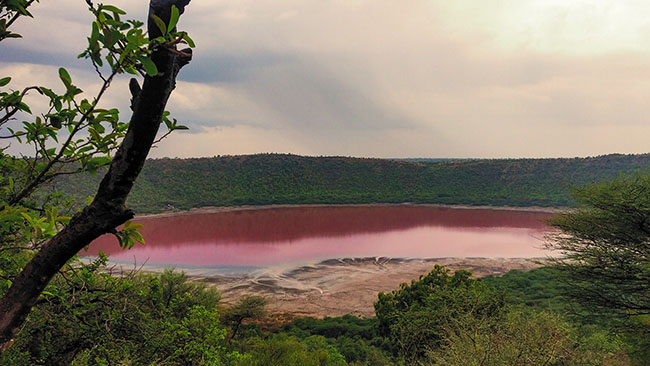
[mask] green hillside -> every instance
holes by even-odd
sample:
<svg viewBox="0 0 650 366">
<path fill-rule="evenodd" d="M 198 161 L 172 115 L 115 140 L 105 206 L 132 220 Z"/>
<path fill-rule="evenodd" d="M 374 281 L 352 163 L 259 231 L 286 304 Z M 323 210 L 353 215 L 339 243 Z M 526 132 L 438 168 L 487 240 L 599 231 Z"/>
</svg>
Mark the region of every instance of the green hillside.
<svg viewBox="0 0 650 366">
<path fill-rule="evenodd" d="M 514 159 L 435 161 L 408 161 L 339 157 L 309 157 L 281 154 L 261 154 L 256 155 L 185 159 L 156 159 L 148 161 L 130 197 L 130 205 L 138 212 L 159 212 L 172 207 L 179 209 L 207 206 L 286 204 L 398 203 L 403 202 L 476 205 L 564 207 L 573 205 L 569 192 L 572 186 L 610 179 L 620 174 L 643 173 L 650 172 L 650 154 L 638 155 L 610 155 L 586 158 L 556 159 Z M 58 180 L 54 184 L 54 189 L 81 197 L 92 195 L 101 177 L 88 175 Z"/>
</svg>

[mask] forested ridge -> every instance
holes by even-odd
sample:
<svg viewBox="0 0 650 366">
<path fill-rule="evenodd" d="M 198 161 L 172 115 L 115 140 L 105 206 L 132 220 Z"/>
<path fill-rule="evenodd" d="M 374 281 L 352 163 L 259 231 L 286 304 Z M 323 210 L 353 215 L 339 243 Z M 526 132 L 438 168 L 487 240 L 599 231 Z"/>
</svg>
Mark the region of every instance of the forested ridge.
<svg viewBox="0 0 650 366">
<path fill-rule="evenodd" d="M 309 157 L 286 154 L 258 154 L 250 155 L 184 159 L 149 159 L 137 181 L 128 203 L 137 213 L 160 212 L 169 208 L 186 209 L 207 206 L 259 205 L 272 204 L 343 204 L 366 203 L 425 203 L 510 206 L 572 207 L 575 203 L 571 197 L 571 187 L 612 179 L 622 174 L 650 173 L 650 154 L 634 155 L 616 154 L 583 158 L 447 160 L 443 161 L 378 159 L 339 157 Z M 101 177 L 101 173 L 96 176 L 86 175 L 60 179 L 54 182 L 52 189 L 81 198 L 91 196 Z"/>
</svg>

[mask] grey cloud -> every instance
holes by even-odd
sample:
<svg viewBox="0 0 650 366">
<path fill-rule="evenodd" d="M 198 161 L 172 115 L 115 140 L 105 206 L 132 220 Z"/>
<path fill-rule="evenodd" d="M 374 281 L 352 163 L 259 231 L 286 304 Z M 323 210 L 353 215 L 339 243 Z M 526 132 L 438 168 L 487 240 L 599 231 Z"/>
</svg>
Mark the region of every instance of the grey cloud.
<svg viewBox="0 0 650 366">
<path fill-rule="evenodd" d="M 233 141 L 259 141 L 234 150 L 252 152 L 255 146 L 282 151 L 287 145 L 301 153 L 350 154 L 380 156 L 551 156 L 613 152 L 637 152 L 647 146 L 635 137 L 650 133 L 646 103 L 650 92 L 650 53 L 636 50 L 573 53 L 560 48 L 553 52 L 535 47 L 535 42 L 563 41 L 563 32 L 534 33 L 527 35 L 509 34 L 505 28 L 490 33 L 490 27 L 501 26 L 500 16 L 510 11 L 511 3 L 503 0 L 491 5 L 467 0 L 454 12 L 446 12 L 447 1 L 409 1 L 325 2 L 318 0 L 291 1 L 219 0 L 192 3 L 182 20 L 182 28 L 188 30 L 198 44 L 194 61 L 180 74 L 180 83 L 168 106 L 176 118 L 193 128 L 191 137 L 205 140 L 204 154 L 214 136 L 237 136 Z M 60 0 L 61 8 L 51 5 L 32 22 L 37 27 L 24 29 L 27 39 L 2 50 L 1 62 L 26 62 L 89 68 L 74 57 L 84 46 L 88 17 L 69 11 L 81 11 L 78 2 Z M 75 30 L 77 34 L 52 34 L 46 39 L 48 21 Z M 143 16 L 143 3 L 118 0 L 116 4 Z M 515 8 L 537 9 L 541 1 L 526 1 Z M 557 12 L 545 19 L 539 29 L 549 29 Z M 501 38 L 511 36 L 516 40 L 504 43 Z M 111 101 L 121 104 L 118 92 Z M 486 9 L 491 18 L 480 18 Z"/>
<path fill-rule="evenodd" d="M 210 53 L 204 53 L 201 49 L 197 49 L 194 60 L 191 64 L 191 67 L 187 67 L 179 77 L 179 79 L 192 82 L 211 83 L 235 83 L 250 79 L 260 68 L 265 68 L 284 63 L 290 62 L 293 56 L 288 54 L 259 53 L 238 53 L 222 54 L 218 52 Z"/>
<path fill-rule="evenodd" d="M 66 67 L 84 68 L 89 66 L 90 62 L 76 57 L 76 54 L 72 54 L 68 52 L 61 52 L 51 53 L 53 52 L 40 51 L 36 49 L 26 49 L 14 46 L 11 42 L 3 48 L 3 52 L 0 61 L 10 63 L 27 63 Z"/>
<path fill-rule="evenodd" d="M 326 71 L 314 63 L 295 62 L 290 64 L 277 65 L 261 69 L 248 81 L 244 85 L 240 85 L 253 100 L 263 106 L 270 112 L 275 123 L 284 127 L 288 125 L 299 130 L 314 130 L 320 132 L 330 130 L 341 131 L 379 129 L 394 126 L 407 126 L 409 122 L 371 98 L 373 93 L 362 85 L 350 84 L 342 75 Z"/>
</svg>

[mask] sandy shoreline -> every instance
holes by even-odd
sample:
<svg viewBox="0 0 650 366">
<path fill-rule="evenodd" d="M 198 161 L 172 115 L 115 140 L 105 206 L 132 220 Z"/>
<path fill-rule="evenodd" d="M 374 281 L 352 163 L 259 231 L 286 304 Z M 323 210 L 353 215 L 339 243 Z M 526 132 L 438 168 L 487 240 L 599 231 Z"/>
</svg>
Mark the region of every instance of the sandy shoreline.
<svg viewBox="0 0 650 366">
<path fill-rule="evenodd" d="M 333 259 L 281 271 L 265 270 L 234 276 L 189 276 L 194 280 L 206 283 L 219 289 L 224 303 L 231 304 L 246 295 L 257 295 L 265 297 L 269 302 L 267 309 L 271 314 L 285 318 L 304 316 L 312 316 L 321 318 L 327 316 L 341 316 L 347 314 L 366 317 L 375 315 L 373 306 L 379 292 L 389 292 L 399 287 L 401 283 L 408 282 L 428 273 L 437 264 L 447 267 L 453 271 L 461 269 L 472 271 L 475 277 L 503 274 L 511 270 L 528 270 L 541 266 L 542 258 L 441 258 L 419 259 L 369 258 L 351 258 L 349 259 Z"/>
<path fill-rule="evenodd" d="M 321 207 L 374 207 L 397 206 L 429 207 L 436 208 L 473 209 L 518 211 L 556 213 L 568 210 L 569 208 L 563 208 L 532 206 L 525 207 L 507 206 L 482 206 L 460 205 L 432 204 L 404 203 L 371 203 L 369 204 L 291 204 L 267 205 L 220 206 L 218 207 L 209 206 L 187 210 L 169 211 L 152 214 L 140 214 L 136 215 L 135 219 L 145 219 L 203 214 L 251 210 L 275 209 L 280 208 L 298 208 Z"/>
</svg>

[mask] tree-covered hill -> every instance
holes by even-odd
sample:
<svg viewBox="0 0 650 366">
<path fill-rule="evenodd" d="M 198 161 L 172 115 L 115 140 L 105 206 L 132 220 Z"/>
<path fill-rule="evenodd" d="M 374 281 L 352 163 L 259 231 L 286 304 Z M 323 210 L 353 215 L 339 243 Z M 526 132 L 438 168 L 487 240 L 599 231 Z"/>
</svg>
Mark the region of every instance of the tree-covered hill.
<svg viewBox="0 0 650 366">
<path fill-rule="evenodd" d="M 169 208 L 184 209 L 206 206 L 285 204 L 399 203 L 404 202 L 477 205 L 566 207 L 573 205 L 570 192 L 572 186 L 607 180 L 621 174 L 650 173 L 650 154 L 636 155 L 609 155 L 589 158 L 462 160 L 435 161 L 417 160 L 412 161 L 338 157 L 310 157 L 282 154 L 259 154 L 255 155 L 184 159 L 154 159 L 147 162 L 129 199 L 130 205 L 138 212 L 160 212 Z M 54 182 L 54 189 L 83 198 L 93 194 L 100 179 L 89 175 L 62 179 Z"/>
</svg>

